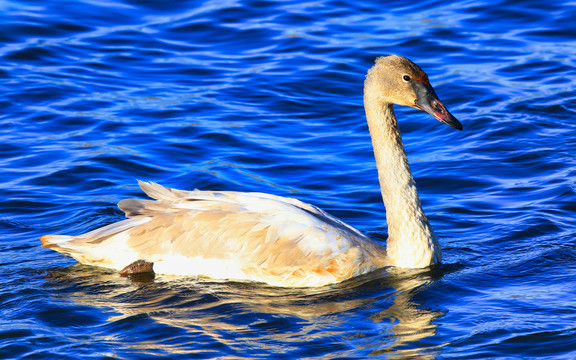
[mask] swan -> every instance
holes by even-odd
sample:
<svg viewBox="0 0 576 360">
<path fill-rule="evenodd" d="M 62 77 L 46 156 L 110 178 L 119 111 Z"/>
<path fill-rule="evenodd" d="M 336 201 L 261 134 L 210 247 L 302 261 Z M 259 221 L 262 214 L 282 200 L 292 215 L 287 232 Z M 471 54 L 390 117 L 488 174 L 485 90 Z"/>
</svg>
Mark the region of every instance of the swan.
<svg viewBox="0 0 576 360">
<path fill-rule="evenodd" d="M 364 86 L 364 107 L 371 137 L 388 227 L 388 238 L 385 246 L 318 208 L 295 199 L 260 193 L 217 191 L 186 191 L 167 188 L 155 183 L 139 181 L 140 188 L 153 200 L 125 199 L 117 204 L 128 218 L 78 236 L 46 235 L 40 238 L 43 246 L 70 256 L 81 263 L 119 270 L 120 276 L 148 272 L 170 275 L 187 275 L 226 280 L 255 281 L 283 287 L 316 287 L 340 282 L 388 266 L 407 268 L 425 268 L 441 261 L 440 245 L 425 215 L 409 165 L 393 108 L 395 104 L 421 109 L 443 123 L 462 131 L 462 126 L 437 97 L 424 71 L 409 59 L 396 55 L 378 57 L 366 76 Z"/>
</svg>

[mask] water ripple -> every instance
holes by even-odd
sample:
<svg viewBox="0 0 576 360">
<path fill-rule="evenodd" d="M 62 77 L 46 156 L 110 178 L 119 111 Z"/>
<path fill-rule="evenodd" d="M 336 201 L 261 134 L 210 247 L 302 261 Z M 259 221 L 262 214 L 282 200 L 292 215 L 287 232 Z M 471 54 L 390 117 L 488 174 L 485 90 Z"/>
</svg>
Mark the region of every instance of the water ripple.
<svg viewBox="0 0 576 360">
<path fill-rule="evenodd" d="M 576 204 L 575 50 L 574 3 L 503 0 L 450 3 L 433 0 L 418 3 L 328 0 L 324 1 L 89 1 L 40 3 L 10 0 L 0 3 L 3 30 L 0 34 L 0 187 L 2 194 L 0 264 L 5 281 L 0 286 L 0 357 L 5 358 L 252 358 L 349 358 L 574 358 L 576 307 L 574 300 Z M 38 236 L 48 233 L 78 234 L 124 218 L 115 205 L 121 198 L 142 196 L 135 179 L 152 180 L 173 187 L 267 192 L 312 202 L 382 242 L 386 239 L 385 217 L 362 102 L 363 76 L 375 57 L 392 53 L 411 57 L 426 70 L 440 98 L 464 125 L 464 132 L 454 132 L 415 109 L 397 109 L 404 140 L 426 212 L 442 243 L 444 265 L 427 271 L 382 270 L 345 283 L 318 289 L 279 289 L 253 284 L 167 278 L 122 278 L 113 273 L 81 265 L 39 246 Z"/>
</svg>

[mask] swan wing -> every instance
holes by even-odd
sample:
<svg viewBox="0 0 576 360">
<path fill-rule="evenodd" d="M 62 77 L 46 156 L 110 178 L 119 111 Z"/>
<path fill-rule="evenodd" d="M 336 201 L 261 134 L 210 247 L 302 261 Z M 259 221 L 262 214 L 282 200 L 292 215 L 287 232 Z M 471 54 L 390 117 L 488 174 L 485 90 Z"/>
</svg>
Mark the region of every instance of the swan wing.
<svg viewBox="0 0 576 360">
<path fill-rule="evenodd" d="M 58 246 L 66 249 L 66 253 L 85 263 L 121 269 L 135 261 L 142 260 L 153 263 L 156 273 L 183 275 L 202 275 L 214 278 L 260 281 L 275 285 L 290 286 L 315 286 L 333 283 L 373 270 L 384 265 L 385 253 L 382 246 L 374 242 L 353 228 L 315 207 L 294 199 L 259 193 L 200 191 L 185 191 L 166 188 L 156 183 L 140 182 L 141 189 L 154 200 L 132 199 L 122 200 L 118 205 L 125 213 L 128 219 L 65 241 L 61 239 Z"/>
</svg>

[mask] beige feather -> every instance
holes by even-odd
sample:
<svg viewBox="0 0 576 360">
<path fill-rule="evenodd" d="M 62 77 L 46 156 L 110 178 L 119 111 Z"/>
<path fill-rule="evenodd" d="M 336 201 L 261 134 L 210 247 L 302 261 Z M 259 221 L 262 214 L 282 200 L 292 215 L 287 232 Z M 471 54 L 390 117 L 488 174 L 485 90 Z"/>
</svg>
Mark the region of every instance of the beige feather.
<svg viewBox="0 0 576 360">
<path fill-rule="evenodd" d="M 43 245 L 73 257 L 82 263 L 116 269 L 124 273 L 151 269 L 162 274 L 206 276 L 216 278 L 257 281 L 280 286 L 318 286 L 334 283 L 389 265 L 416 268 L 439 263 L 441 254 L 439 244 L 423 211 L 403 146 L 392 103 L 421 108 L 446 124 L 461 129 L 461 125 L 445 108 L 435 96 L 424 72 L 409 60 L 396 55 L 378 59 L 367 75 L 364 91 L 366 115 L 372 139 L 383 199 L 386 207 L 389 230 L 387 248 L 319 209 L 294 199 L 259 193 L 172 190 L 151 182 L 139 182 L 141 189 L 153 200 L 131 199 L 122 200 L 119 205 L 129 219 L 77 236 L 46 235 L 41 238 Z"/>
</svg>

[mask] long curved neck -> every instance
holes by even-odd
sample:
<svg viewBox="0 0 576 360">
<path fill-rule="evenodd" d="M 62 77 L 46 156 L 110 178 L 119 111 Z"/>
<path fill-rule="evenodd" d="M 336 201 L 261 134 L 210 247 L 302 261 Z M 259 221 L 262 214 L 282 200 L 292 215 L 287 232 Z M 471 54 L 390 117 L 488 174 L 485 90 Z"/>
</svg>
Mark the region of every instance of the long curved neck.
<svg viewBox="0 0 576 360">
<path fill-rule="evenodd" d="M 367 120 L 372 140 L 382 196 L 386 210 L 388 229 L 387 254 L 391 265 L 409 268 L 419 268 L 428 266 L 439 262 L 441 257 L 440 246 L 423 211 L 414 180 L 411 172 L 392 104 L 388 103 L 378 96 L 376 89 L 372 89 L 368 82 L 365 87 L 364 100 Z"/>
</svg>

